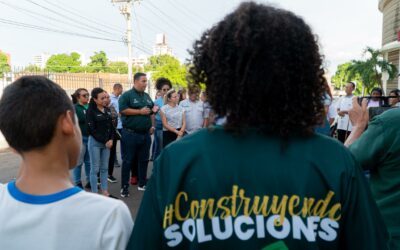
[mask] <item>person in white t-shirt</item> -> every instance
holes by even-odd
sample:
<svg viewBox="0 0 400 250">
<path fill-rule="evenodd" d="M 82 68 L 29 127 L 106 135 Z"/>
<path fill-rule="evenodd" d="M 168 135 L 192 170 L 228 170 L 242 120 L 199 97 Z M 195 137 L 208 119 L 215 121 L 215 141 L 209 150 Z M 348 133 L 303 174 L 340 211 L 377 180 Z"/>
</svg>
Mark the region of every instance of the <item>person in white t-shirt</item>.
<svg viewBox="0 0 400 250">
<path fill-rule="evenodd" d="M 355 85 L 353 82 L 349 82 L 345 87 L 345 89 L 346 95 L 341 97 L 338 101 L 337 108 L 338 116 L 339 114 L 338 122 L 337 126 L 338 140 L 344 143 L 347 137 L 348 137 L 352 130 L 352 125 L 350 121 L 348 116 L 348 112 L 352 107 L 352 102 L 353 92 L 355 89 Z"/>
<path fill-rule="evenodd" d="M 20 78 L 6 88 L 0 101 L 0 130 L 6 139 L 11 148 L 20 154 L 22 158 L 19 175 L 16 180 L 4 185 L 0 183 L 0 249 L 60 250 L 115 249 L 125 249 L 133 226 L 132 218 L 127 207 L 123 202 L 100 195 L 86 192 L 72 184 L 70 180 L 69 172 L 77 163 L 81 145 L 81 134 L 71 101 L 61 87 L 45 77 L 39 76 L 26 76 Z M 48 105 L 40 105 L 44 99 Z"/>
<path fill-rule="evenodd" d="M 203 101 L 199 100 L 200 91 L 200 87 L 196 85 L 188 85 L 188 98 L 180 102 L 179 106 L 185 110 L 186 120 L 186 127 L 185 132 L 188 134 L 195 132 L 204 127 L 206 122 L 206 115 Z"/>
</svg>

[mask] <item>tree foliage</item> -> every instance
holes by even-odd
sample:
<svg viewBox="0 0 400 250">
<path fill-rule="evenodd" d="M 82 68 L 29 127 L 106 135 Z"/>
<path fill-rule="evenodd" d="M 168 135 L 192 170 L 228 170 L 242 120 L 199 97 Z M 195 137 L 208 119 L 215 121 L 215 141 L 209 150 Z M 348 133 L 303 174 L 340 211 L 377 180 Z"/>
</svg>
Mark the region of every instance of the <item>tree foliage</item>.
<svg viewBox="0 0 400 250">
<path fill-rule="evenodd" d="M 62 73 L 67 72 L 74 73 L 81 72 L 82 70 L 80 58 L 79 54 L 75 52 L 70 53 L 72 54 L 56 54 L 51 56 L 47 61 L 46 66 L 46 70 L 53 72 L 58 72 Z"/>
<path fill-rule="evenodd" d="M 89 72 L 106 72 L 107 70 L 108 59 L 105 52 L 103 51 L 98 51 L 100 52 L 95 52 L 95 54 L 94 55 L 90 57 L 91 61 L 88 65 L 87 70 Z"/>
<path fill-rule="evenodd" d="M 7 56 L 4 52 L 3 54 L 0 50 L 0 77 L 3 77 L 4 75 L 4 73 L 10 72 L 11 68 L 8 62 Z"/>
<path fill-rule="evenodd" d="M 350 79 L 358 74 L 362 81 L 364 89 L 368 92 L 373 88 L 378 86 L 383 89 L 382 78 L 382 73 L 385 72 L 388 74 L 390 80 L 395 78 L 397 74 L 397 70 L 396 66 L 383 59 L 381 52 L 370 47 L 366 47 L 363 54 L 367 59 L 363 60 L 353 60 L 351 64 L 348 68 L 348 72 Z"/>
<path fill-rule="evenodd" d="M 352 64 L 352 62 L 351 61 L 343 64 L 338 65 L 337 68 L 335 75 L 333 76 L 331 80 L 334 85 L 335 88 L 338 89 L 343 90 L 344 87 L 347 83 L 351 81 L 355 83 L 356 85 L 355 94 L 358 95 L 362 93 L 363 85 L 362 80 L 359 74 L 358 73 L 353 76 L 350 76 L 349 69 L 349 68 Z"/>
<path fill-rule="evenodd" d="M 178 59 L 172 56 L 166 55 L 162 55 L 158 56 L 151 56 L 147 65 L 145 65 L 145 72 L 152 72 L 152 80 L 154 81 L 160 77 L 165 77 L 169 79 L 172 83 L 174 85 L 181 87 L 186 87 L 187 83 L 186 78 L 187 70 L 186 66 L 180 63 Z"/>
</svg>

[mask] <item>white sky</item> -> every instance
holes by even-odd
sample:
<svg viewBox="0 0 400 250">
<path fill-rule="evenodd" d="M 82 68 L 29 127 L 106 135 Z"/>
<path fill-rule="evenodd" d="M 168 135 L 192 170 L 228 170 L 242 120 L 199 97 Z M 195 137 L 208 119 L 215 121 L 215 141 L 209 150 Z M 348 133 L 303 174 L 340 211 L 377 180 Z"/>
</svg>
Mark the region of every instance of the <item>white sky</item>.
<svg viewBox="0 0 400 250">
<path fill-rule="evenodd" d="M 114 6 L 108 0 L 0 0 L 0 50 L 10 53 L 13 66 L 27 65 L 33 61 L 33 56 L 46 52 L 51 54 L 78 51 L 84 53 L 88 59 L 95 51 L 104 50 L 110 59 L 118 57 L 126 57 L 127 49 L 123 43 L 105 41 L 34 30 L 19 28 L 2 23 L 5 19 L 59 30 L 120 40 L 126 27 L 125 20 L 119 12 L 118 6 Z M 352 59 L 360 58 L 363 50 L 367 45 L 379 49 L 381 45 L 382 15 L 378 8 L 378 0 L 259 0 L 258 2 L 267 3 L 290 10 L 303 17 L 320 39 L 321 47 L 329 69 L 333 75 L 337 65 Z M 242 1 L 236 0 L 144 0 L 139 4 L 135 4 L 135 10 L 137 18 L 133 18 L 134 38 L 134 44 L 141 44 L 151 51 L 154 43 L 156 34 L 163 32 L 167 34 L 167 39 L 175 54 L 182 60 L 188 57 L 187 50 L 195 39 L 199 38 L 202 32 L 235 8 Z M 74 21 L 79 21 L 75 25 L 90 25 L 85 30 L 66 24 Z M 23 10 L 18 11 L 5 5 L 10 4 L 27 10 L 28 14 Z M 72 15 L 69 11 L 76 13 L 97 23 L 90 22 L 83 18 Z M 134 52 L 136 56 L 144 53 L 134 48 Z M 93 28 L 101 29 L 97 34 L 92 32 Z M 35 16 L 32 12 L 40 14 L 40 18 Z M 114 34 L 103 34 L 105 30 Z M 43 16 L 52 17 L 51 21 Z M 38 6 L 33 3 L 41 5 L 46 8 Z M 62 23 L 53 20 L 59 19 Z M 60 9 L 53 5 L 59 5 Z M 111 25 L 113 30 L 108 29 Z"/>
</svg>

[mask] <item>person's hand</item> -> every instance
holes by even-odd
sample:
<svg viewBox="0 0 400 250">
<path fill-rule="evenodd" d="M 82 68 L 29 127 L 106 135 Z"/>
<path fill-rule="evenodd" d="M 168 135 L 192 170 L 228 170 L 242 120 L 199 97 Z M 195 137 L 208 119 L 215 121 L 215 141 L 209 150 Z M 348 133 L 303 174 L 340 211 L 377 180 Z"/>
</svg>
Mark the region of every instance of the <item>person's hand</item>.
<svg viewBox="0 0 400 250">
<path fill-rule="evenodd" d="M 148 115 L 152 112 L 151 111 L 148 107 L 142 107 L 144 108 L 140 109 L 140 114 L 143 115 Z"/>
<path fill-rule="evenodd" d="M 352 107 L 349 111 L 349 118 L 351 122 L 353 127 L 361 127 L 365 128 L 368 123 L 369 119 L 369 114 L 367 106 L 368 106 L 368 99 L 363 99 L 362 102 L 361 106 L 359 105 L 357 97 L 353 97 L 352 102 Z"/>
<path fill-rule="evenodd" d="M 154 125 L 153 127 L 151 127 L 149 131 L 150 135 L 152 135 L 154 133 L 155 129 Z"/>
<path fill-rule="evenodd" d="M 177 131 L 177 133 L 178 137 L 182 137 L 183 135 L 183 131 Z"/>
<path fill-rule="evenodd" d="M 105 145 L 106 145 L 107 148 L 111 149 L 112 145 L 113 147 L 113 142 L 114 141 L 111 140 L 107 141 Z"/>
<path fill-rule="evenodd" d="M 159 111 L 160 107 L 156 105 L 154 107 L 153 105 L 152 111 L 153 113 L 157 113 Z"/>
<path fill-rule="evenodd" d="M 348 115 L 348 111 L 339 111 L 338 114 L 341 118 L 342 117 L 346 115 L 347 113 Z"/>
</svg>

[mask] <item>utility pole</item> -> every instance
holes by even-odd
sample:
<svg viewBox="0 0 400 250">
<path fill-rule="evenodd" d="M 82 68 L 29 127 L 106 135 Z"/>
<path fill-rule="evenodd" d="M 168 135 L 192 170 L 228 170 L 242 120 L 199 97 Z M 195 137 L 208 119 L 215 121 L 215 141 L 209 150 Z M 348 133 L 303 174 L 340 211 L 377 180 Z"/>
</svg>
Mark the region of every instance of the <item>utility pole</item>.
<svg viewBox="0 0 400 250">
<path fill-rule="evenodd" d="M 133 81 L 132 70 L 132 17 L 131 13 L 132 11 L 132 6 L 133 2 L 138 1 L 140 0 L 111 0 L 112 3 L 117 3 L 121 4 L 119 8 L 122 15 L 125 17 L 127 24 L 126 38 L 124 38 L 125 44 L 127 45 L 128 49 L 128 84 L 129 88 L 132 88 L 133 84 L 132 79 Z"/>
</svg>

